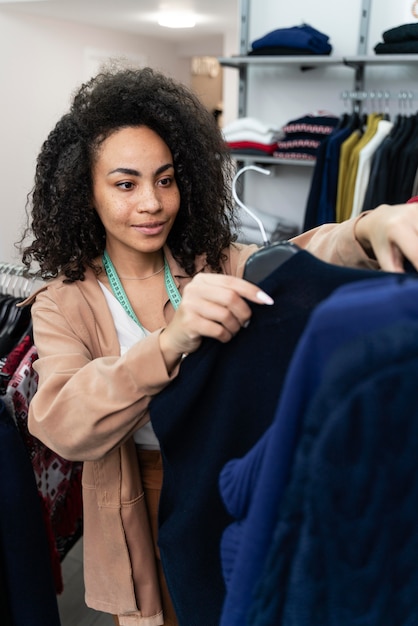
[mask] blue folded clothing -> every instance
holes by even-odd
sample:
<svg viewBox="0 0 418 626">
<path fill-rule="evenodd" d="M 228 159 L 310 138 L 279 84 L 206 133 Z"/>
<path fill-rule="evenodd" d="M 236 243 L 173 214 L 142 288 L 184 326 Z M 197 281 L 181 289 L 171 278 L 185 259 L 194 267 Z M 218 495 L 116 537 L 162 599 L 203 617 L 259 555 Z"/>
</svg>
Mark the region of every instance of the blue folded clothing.
<svg viewBox="0 0 418 626">
<path fill-rule="evenodd" d="M 277 29 L 268 33 L 262 37 L 253 41 L 251 45 L 253 51 L 274 47 L 294 48 L 300 50 L 302 54 L 305 49 L 308 53 L 319 54 L 330 54 L 332 47 L 329 41 L 329 37 L 307 24 L 303 24 L 298 26 Z"/>
</svg>

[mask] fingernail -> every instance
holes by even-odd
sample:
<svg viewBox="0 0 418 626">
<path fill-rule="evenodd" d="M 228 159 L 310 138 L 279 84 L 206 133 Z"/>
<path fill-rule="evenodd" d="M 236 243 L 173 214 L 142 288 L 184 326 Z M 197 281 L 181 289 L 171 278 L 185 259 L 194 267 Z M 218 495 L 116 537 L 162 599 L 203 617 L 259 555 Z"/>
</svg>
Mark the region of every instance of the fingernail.
<svg viewBox="0 0 418 626">
<path fill-rule="evenodd" d="M 259 300 L 265 304 L 271 305 L 274 304 L 274 300 L 267 294 L 263 291 L 261 290 L 257 292 L 256 296 Z"/>
<path fill-rule="evenodd" d="M 244 327 L 242 328 L 246 328 L 248 327 L 250 323 L 250 319 L 248 319 L 248 320 L 244 322 L 242 326 Z"/>
</svg>

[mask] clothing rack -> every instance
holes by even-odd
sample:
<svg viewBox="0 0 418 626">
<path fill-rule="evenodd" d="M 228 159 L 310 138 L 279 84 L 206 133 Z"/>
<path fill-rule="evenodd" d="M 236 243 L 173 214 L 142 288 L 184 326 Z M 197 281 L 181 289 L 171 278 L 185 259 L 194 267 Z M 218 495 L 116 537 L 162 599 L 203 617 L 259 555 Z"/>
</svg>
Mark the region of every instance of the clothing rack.
<svg viewBox="0 0 418 626">
<path fill-rule="evenodd" d="M 34 289 L 38 280 L 39 280 L 34 272 L 28 271 L 26 267 L 22 264 L 18 264 L 6 262 L 0 262 L 0 295 L 9 295 L 23 299 L 28 297 Z"/>
<path fill-rule="evenodd" d="M 22 454 L 31 465 L 32 486 L 28 485 L 27 490 L 35 490 L 36 502 L 41 504 L 41 519 L 38 524 L 46 537 L 47 545 L 43 554 L 52 570 L 49 583 L 39 576 L 37 583 L 52 591 L 53 600 L 47 602 L 41 592 L 36 607 L 38 618 L 31 620 L 33 626 L 44 624 L 59 626 L 59 618 L 55 619 L 55 595 L 61 593 L 63 589 L 61 562 L 82 534 L 81 463 L 66 460 L 48 448 L 30 433 L 28 426 L 29 405 L 37 389 L 38 377 L 34 364 L 38 357 L 32 331 L 31 306 L 15 306 L 31 295 L 43 283 L 37 272 L 28 270 L 23 264 L 0 262 L 0 415 L 7 413 L 11 424 L 17 427 L 17 432 L 24 447 Z M 14 547 L 18 545 L 23 547 L 22 535 L 28 540 L 33 535 L 33 529 L 16 537 L 13 526 L 5 539 L 2 535 L 4 517 L 10 507 L 5 505 L 0 492 L 0 544 L 10 546 L 8 553 L 2 556 L 15 566 L 16 579 L 23 580 Z M 10 610 L 15 621 L 7 622 L 0 609 L 0 624 L 7 626 L 12 623 L 18 626 L 29 624 L 29 618 L 18 619 L 19 610 L 25 608 L 25 602 L 20 608 L 21 598 L 19 594 L 15 603 L 11 603 Z M 0 437 L 0 457 L 6 456 L 2 446 L 7 446 Z M 16 487 L 16 507 L 19 503 L 19 496 L 24 490 Z M 31 540 L 35 547 L 38 541 L 36 537 Z M 3 565 L 0 558 L 0 580 Z M 36 514 L 29 508 L 31 518 Z M 6 424 L 7 430 L 7 435 L 12 429 Z M 11 474 L 7 482 L 15 480 Z M 34 581 L 28 583 L 38 589 Z M 51 613 L 45 618 L 47 608 Z"/>
</svg>

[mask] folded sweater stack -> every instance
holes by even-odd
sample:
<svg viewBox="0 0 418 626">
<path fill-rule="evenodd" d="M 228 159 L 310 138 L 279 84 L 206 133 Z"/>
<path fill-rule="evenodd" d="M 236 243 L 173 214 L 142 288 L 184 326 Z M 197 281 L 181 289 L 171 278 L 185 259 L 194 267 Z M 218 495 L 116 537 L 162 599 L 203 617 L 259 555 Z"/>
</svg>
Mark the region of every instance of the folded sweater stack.
<svg viewBox="0 0 418 626">
<path fill-rule="evenodd" d="M 330 55 L 332 48 L 328 36 L 307 24 L 303 24 L 300 26 L 295 26 L 288 28 L 282 28 L 276 29 L 253 41 L 251 45 L 252 49 L 248 54 L 251 55 Z"/>
<path fill-rule="evenodd" d="M 418 23 L 408 23 L 395 27 L 383 32 L 383 42 L 379 42 L 374 48 L 375 54 L 411 54 L 418 53 Z"/>
<path fill-rule="evenodd" d="M 339 117 L 328 111 L 316 111 L 290 121 L 282 127 L 283 139 L 279 141 L 273 155 L 278 158 L 296 160 L 315 160 L 318 148 L 322 142 L 336 127 L 339 121 Z"/>
<path fill-rule="evenodd" d="M 237 152 L 257 156 L 271 156 L 277 147 L 277 141 L 284 135 L 278 126 L 266 124 L 255 118 L 251 117 L 243 117 L 233 121 L 224 127 L 223 132 L 226 141 L 232 152 Z"/>
</svg>

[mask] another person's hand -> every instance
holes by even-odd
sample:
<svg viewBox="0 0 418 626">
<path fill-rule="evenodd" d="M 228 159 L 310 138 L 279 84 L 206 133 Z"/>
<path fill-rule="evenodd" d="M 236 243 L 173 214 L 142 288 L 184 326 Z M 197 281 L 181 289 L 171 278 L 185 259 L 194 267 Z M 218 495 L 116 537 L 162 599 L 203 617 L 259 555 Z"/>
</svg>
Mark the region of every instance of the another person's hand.
<svg viewBox="0 0 418 626">
<path fill-rule="evenodd" d="M 365 250 L 369 256 L 376 258 L 382 270 L 397 272 L 404 272 L 404 260 L 406 259 L 418 270 L 418 203 L 413 203 L 394 205 L 381 205 L 375 209 L 364 214 L 357 222 L 355 229 L 355 237 Z"/>
<path fill-rule="evenodd" d="M 160 335 L 160 346 L 169 371 L 183 354 L 192 353 L 199 347 L 204 337 L 214 338 L 224 343 L 229 341 L 240 329 L 248 324 L 251 314 L 251 308 L 246 300 L 261 304 L 272 304 L 273 300 L 256 285 L 237 277 L 219 274 L 198 273 L 185 288 L 181 302 L 172 320 Z"/>
</svg>

